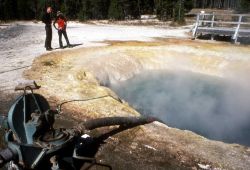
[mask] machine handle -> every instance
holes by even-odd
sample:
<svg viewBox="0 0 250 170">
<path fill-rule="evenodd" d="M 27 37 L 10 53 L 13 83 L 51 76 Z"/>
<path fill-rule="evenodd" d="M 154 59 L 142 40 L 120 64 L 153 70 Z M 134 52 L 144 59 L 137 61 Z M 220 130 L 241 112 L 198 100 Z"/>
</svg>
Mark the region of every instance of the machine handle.
<svg viewBox="0 0 250 170">
<path fill-rule="evenodd" d="M 15 159 L 16 155 L 13 153 L 11 149 L 7 148 L 8 149 L 4 149 L 0 151 L 0 168 L 2 167 L 7 163 Z"/>
<path fill-rule="evenodd" d="M 22 91 L 27 89 L 28 91 L 28 89 L 32 90 L 36 90 L 40 88 L 42 86 L 36 85 L 38 84 L 34 81 L 31 83 L 23 83 L 19 84 L 15 87 L 15 91 Z"/>
</svg>

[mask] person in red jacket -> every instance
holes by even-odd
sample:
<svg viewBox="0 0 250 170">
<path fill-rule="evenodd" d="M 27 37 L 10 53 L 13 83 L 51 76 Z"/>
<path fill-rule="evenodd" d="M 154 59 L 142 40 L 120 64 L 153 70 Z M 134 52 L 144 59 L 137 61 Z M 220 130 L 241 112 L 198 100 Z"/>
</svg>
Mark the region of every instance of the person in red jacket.
<svg viewBox="0 0 250 170">
<path fill-rule="evenodd" d="M 55 28 L 56 29 L 58 30 L 59 40 L 60 49 L 61 48 L 63 48 L 62 38 L 62 34 L 63 35 L 66 41 L 68 47 L 72 47 L 71 46 L 69 42 L 66 30 L 67 25 L 67 21 L 63 14 L 63 12 L 62 14 L 59 10 L 57 13 L 57 16 L 53 24 Z M 56 26 L 57 23 L 57 28 Z"/>
</svg>

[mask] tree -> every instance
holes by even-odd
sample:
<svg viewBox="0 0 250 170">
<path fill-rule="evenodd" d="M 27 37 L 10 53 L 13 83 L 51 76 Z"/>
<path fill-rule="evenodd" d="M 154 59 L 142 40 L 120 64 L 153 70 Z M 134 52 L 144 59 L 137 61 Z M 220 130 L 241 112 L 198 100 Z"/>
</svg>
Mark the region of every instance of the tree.
<svg viewBox="0 0 250 170">
<path fill-rule="evenodd" d="M 46 9 L 46 7 L 50 6 L 54 9 L 54 14 L 59 10 L 63 12 L 70 19 L 78 19 L 82 20 L 95 19 L 108 19 L 121 20 L 126 18 L 129 19 L 135 19 L 140 18 L 141 14 L 156 14 L 160 20 L 172 20 L 176 22 L 184 22 L 184 14 L 194 7 L 197 8 L 208 8 L 231 9 L 237 9 L 241 12 L 250 12 L 250 0 L 174 0 L 176 1 L 170 0 L 0 0 L 0 20 L 23 19 L 35 19 L 39 18 Z"/>
<path fill-rule="evenodd" d="M 184 0 L 179 0 L 174 4 L 173 13 L 173 21 L 176 22 L 183 23 L 184 21 Z"/>
<path fill-rule="evenodd" d="M 153 14 L 155 9 L 155 1 L 153 0 L 140 0 L 140 13 L 143 14 Z"/>
<path fill-rule="evenodd" d="M 108 14 L 108 18 L 114 20 L 121 20 L 125 18 L 125 15 L 123 10 L 122 5 L 119 0 L 111 0 L 110 3 Z"/>
<path fill-rule="evenodd" d="M 240 12 L 245 13 L 245 12 L 249 13 L 250 11 L 250 0 L 241 0 L 240 3 L 239 8 L 238 8 Z"/>
<path fill-rule="evenodd" d="M 82 0 L 81 9 L 79 10 L 78 17 L 80 20 L 97 19 L 104 19 L 108 18 L 108 14 L 109 6 L 110 1 L 108 0 Z"/>
<path fill-rule="evenodd" d="M 91 19 L 104 19 L 108 17 L 108 11 L 109 1 L 107 0 L 93 0 L 91 1 L 92 7 L 91 9 L 92 17 Z"/>
<path fill-rule="evenodd" d="M 210 8 L 227 9 L 235 9 L 239 8 L 241 2 L 244 1 L 250 1 L 248 0 L 193 0 L 194 7 L 197 8 Z"/>
<path fill-rule="evenodd" d="M 156 13 L 159 19 L 162 20 L 167 20 L 172 19 L 175 14 L 175 10 L 174 12 L 175 3 L 177 2 L 170 0 L 156 0 L 155 3 Z"/>
<path fill-rule="evenodd" d="M 89 11 L 91 5 L 91 1 L 89 0 L 83 0 L 81 6 L 80 12 L 78 14 L 78 18 L 82 21 L 83 21 L 87 20 L 91 18 L 91 14 L 90 9 Z"/>
<path fill-rule="evenodd" d="M 61 11 L 65 13 L 65 14 L 68 18 L 73 19 L 77 18 L 77 14 L 78 14 L 81 8 L 81 2 L 78 0 L 64 0 L 64 6 L 61 7 L 62 10 Z"/>
<path fill-rule="evenodd" d="M 136 19 L 140 18 L 140 0 L 120 0 L 120 2 L 122 6 L 122 11 L 123 11 L 126 18 L 131 19 Z"/>
<path fill-rule="evenodd" d="M 27 20 L 34 19 L 38 16 L 39 16 L 37 12 L 38 12 L 38 5 L 39 5 L 38 1 L 30 0 L 16 0 L 17 2 L 17 9 L 16 13 L 17 17 L 14 19 L 23 19 Z"/>
<path fill-rule="evenodd" d="M 18 17 L 17 10 L 17 1 L 15 0 L 3 0 L 2 3 L 2 10 L 1 8 L 2 14 L 1 13 L 2 19 L 7 20 L 9 20 L 14 19 Z"/>
</svg>

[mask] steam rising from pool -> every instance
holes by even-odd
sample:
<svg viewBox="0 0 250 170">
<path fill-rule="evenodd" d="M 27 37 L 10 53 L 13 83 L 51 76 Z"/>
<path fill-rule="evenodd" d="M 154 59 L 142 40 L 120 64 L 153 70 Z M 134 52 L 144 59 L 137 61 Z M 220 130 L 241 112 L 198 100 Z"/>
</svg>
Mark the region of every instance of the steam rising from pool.
<svg viewBox="0 0 250 170">
<path fill-rule="evenodd" d="M 146 72 L 126 81 L 111 85 L 111 88 L 121 97 L 131 104 L 132 106 L 143 114 L 156 116 L 164 121 L 169 126 L 193 131 L 211 139 L 219 140 L 230 143 L 237 143 L 250 146 L 250 87 L 241 83 L 188 72 L 171 72 L 154 71 L 150 72 Z"/>
</svg>

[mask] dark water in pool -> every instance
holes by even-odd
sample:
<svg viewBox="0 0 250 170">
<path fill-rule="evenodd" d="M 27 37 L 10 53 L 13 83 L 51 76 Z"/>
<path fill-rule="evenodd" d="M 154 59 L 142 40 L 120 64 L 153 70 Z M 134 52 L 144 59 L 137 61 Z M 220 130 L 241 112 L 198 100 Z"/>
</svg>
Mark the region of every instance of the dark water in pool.
<svg viewBox="0 0 250 170">
<path fill-rule="evenodd" d="M 169 126 L 193 131 L 211 139 L 219 140 L 230 143 L 237 143 L 250 146 L 250 86 L 232 81 L 220 79 L 203 75 L 186 72 L 165 72 L 155 71 L 141 74 L 129 80 L 111 86 L 111 88 L 136 109 L 142 113 L 148 115 L 153 115 L 163 120 Z"/>
</svg>

